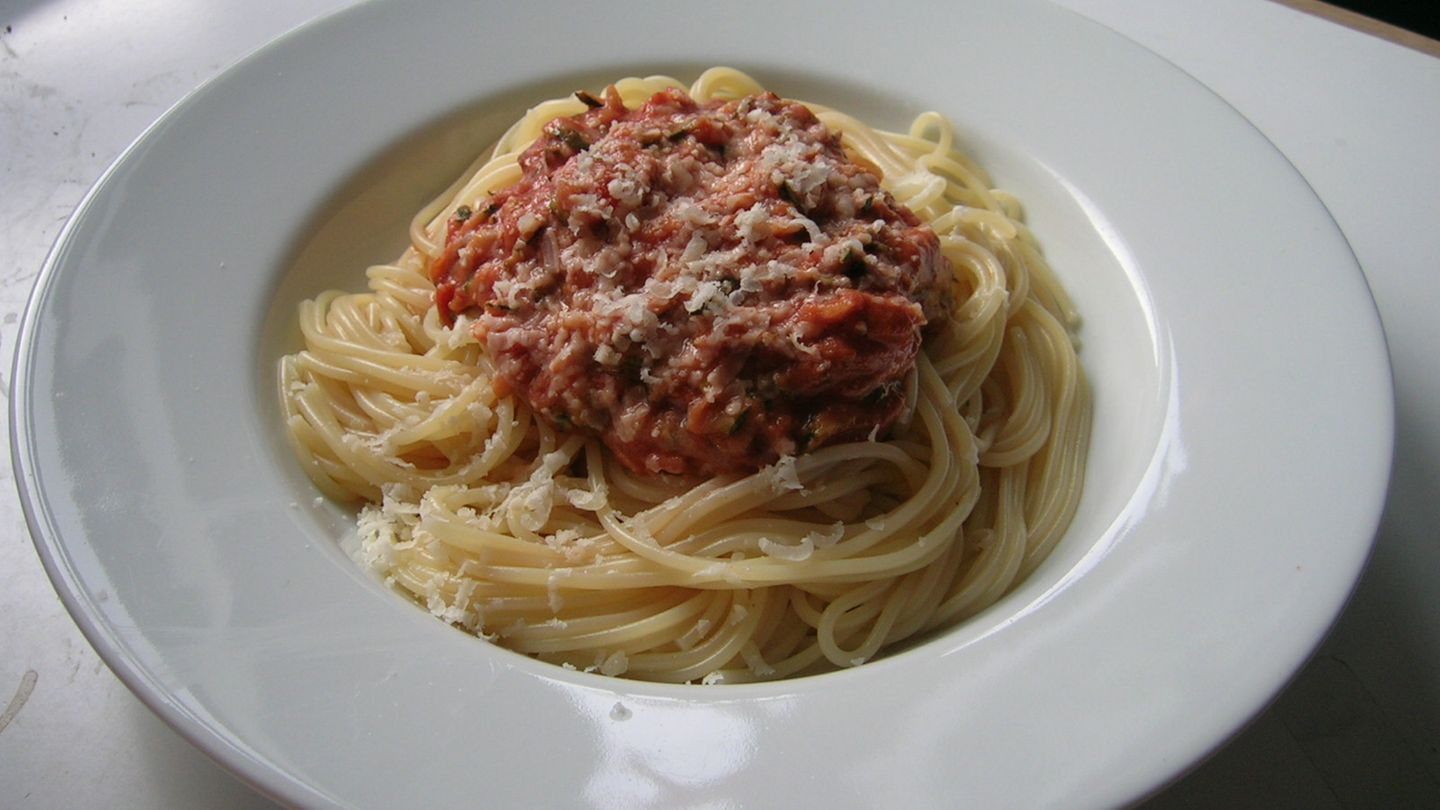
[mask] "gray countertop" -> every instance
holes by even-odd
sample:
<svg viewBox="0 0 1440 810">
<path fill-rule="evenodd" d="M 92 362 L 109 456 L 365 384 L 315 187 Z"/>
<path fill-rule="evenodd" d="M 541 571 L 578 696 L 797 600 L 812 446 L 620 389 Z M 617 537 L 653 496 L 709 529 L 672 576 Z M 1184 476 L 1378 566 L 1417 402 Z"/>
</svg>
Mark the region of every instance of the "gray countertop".
<svg viewBox="0 0 1440 810">
<path fill-rule="evenodd" d="M 1273 705 L 1206 763 L 1150 801 L 1153 807 L 1303 807 L 1440 806 L 1440 576 L 1440 318 L 1440 102 L 1440 59 L 1266 0 L 1061 0 L 1060 4 L 1091 17 L 1166 57 L 1221 95 L 1265 133 L 1303 173 L 1339 223 L 1365 271 L 1387 331 L 1396 387 L 1397 435 L 1392 484 L 1373 557 L 1351 603 L 1322 647 Z M 119 0 L 18 0 L 0 12 L 0 345 L 6 358 L 14 351 L 18 319 L 45 255 L 76 203 L 112 160 L 158 116 L 195 86 L 277 34 L 346 3 L 341 0 L 256 4 L 235 0 L 123 2 Z M 0 807 L 269 807 L 271 803 L 218 768 L 148 711 L 104 665 L 67 616 L 29 540 L 13 484 L 0 488 Z"/>
</svg>

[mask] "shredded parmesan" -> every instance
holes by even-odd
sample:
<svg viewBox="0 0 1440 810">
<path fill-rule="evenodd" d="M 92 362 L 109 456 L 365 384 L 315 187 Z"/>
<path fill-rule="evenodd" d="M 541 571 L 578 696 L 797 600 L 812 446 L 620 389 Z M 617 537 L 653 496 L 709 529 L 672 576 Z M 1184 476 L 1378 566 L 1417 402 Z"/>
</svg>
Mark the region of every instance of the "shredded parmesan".
<svg viewBox="0 0 1440 810">
<path fill-rule="evenodd" d="M 796 458 L 791 455 L 784 455 L 775 463 L 761 472 L 768 475 L 771 491 L 777 494 L 782 494 L 787 491 L 801 490 L 805 487 L 800 480 L 796 468 Z"/>
<path fill-rule="evenodd" d="M 732 626 L 742 623 L 748 615 L 748 610 L 742 604 L 732 604 L 727 620 L 727 623 Z"/>
</svg>

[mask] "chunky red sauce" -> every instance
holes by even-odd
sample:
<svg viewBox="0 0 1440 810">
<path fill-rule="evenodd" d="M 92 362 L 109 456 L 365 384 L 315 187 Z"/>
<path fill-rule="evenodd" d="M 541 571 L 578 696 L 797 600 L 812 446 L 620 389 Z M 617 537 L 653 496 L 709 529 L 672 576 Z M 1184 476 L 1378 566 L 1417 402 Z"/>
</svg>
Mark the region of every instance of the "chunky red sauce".
<svg viewBox="0 0 1440 810">
<path fill-rule="evenodd" d="M 658 93 L 637 110 L 627 110 L 612 87 L 602 101 L 582 94 L 592 110 L 553 122 L 520 159 L 523 178 L 473 211 L 463 209 L 451 220 L 445 249 L 431 267 L 438 309 L 448 322 L 465 313 L 498 369 L 497 386 L 516 393 L 552 425 L 595 432 L 633 471 L 705 474 L 754 470 L 787 455 L 886 432 L 907 407 L 900 383 L 915 363 L 925 323 L 947 314 L 951 271 L 933 231 L 881 189 L 876 173 L 849 158 L 826 127 L 805 106 L 769 95 L 699 105 L 678 89 Z"/>
</svg>

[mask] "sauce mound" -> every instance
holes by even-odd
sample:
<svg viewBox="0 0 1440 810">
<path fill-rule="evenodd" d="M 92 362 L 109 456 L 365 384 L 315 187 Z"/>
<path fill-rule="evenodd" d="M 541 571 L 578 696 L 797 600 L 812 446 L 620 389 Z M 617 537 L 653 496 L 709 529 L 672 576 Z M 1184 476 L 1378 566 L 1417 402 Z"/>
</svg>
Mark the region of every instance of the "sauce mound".
<svg viewBox="0 0 1440 810">
<path fill-rule="evenodd" d="M 464 314 L 496 366 L 500 393 L 514 392 L 555 427 L 596 433 L 626 466 L 638 472 L 701 475 L 747 471 L 823 445 L 884 434 L 907 408 L 902 381 L 914 365 L 926 323 L 948 314 L 950 270 L 933 231 L 881 189 L 875 172 L 846 156 L 836 137 L 805 107 L 769 94 L 701 105 L 677 89 L 660 92 L 636 110 L 627 110 L 613 86 L 602 99 L 577 93 L 591 110 L 552 122 L 519 159 L 522 179 L 472 209 L 460 208 L 449 222 L 445 249 L 430 267 L 439 312 L 449 324 Z"/>
</svg>

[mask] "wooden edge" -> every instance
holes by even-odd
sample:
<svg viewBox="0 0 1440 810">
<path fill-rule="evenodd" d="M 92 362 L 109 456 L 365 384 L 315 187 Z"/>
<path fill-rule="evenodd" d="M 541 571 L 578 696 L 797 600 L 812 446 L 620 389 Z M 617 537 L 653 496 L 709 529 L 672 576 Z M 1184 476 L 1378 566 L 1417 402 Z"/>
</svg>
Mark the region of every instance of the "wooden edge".
<svg viewBox="0 0 1440 810">
<path fill-rule="evenodd" d="M 1394 43 L 1440 59 L 1440 41 L 1370 17 L 1317 0 L 1270 0 L 1276 3 Z"/>
</svg>

